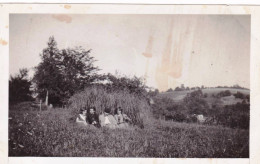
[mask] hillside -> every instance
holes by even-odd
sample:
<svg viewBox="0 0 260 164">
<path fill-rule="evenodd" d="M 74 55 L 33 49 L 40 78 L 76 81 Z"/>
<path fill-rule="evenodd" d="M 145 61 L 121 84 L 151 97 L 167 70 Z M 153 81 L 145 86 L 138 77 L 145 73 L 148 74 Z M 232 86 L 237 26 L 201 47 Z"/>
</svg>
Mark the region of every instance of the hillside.
<svg viewBox="0 0 260 164">
<path fill-rule="evenodd" d="M 203 94 L 207 93 L 207 97 L 204 99 L 210 104 L 216 100 L 216 99 L 212 97 L 213 93 L 215 95 L 223 91 L 228 90 L 232 93 L 230 94 L 236 94 L 234 93 L 240 92 L 246 95 L 248 95 L 250 94 L 250 90 L 244 89 L 226 88 L 210 88 L 206 89 L 202 89 Z M 195 91 L 193 90 L 184 90 L 186 91 L 182 91 L 164 92 L 160 93 L 160 95 L 165 96 L 172 99 L 177 102 L 183 99 L 187 94 L 188 93 Z M 234 96 L 230 96 L 230 97 L 221 98 L 221 100 L 225 105 L 228 104 L 234 104 L 238 102 L 240 102 L 243 100 L 235 98 Z"/>
</svg>

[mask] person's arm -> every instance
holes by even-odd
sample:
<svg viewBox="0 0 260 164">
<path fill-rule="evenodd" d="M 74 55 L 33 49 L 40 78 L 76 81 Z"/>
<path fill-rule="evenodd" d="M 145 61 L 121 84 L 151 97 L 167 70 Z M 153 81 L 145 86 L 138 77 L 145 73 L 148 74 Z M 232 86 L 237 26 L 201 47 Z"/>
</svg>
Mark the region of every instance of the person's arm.
<svg viewBox="0 0 260 164">
<path fill-rule="evenodd" d="M 114 118 L 117 124 L 119 123 L 118 120 L 118 116 L 116 115 L 114 115 Z"/>
<path fill-rule="evenodd" d="M 100 115 L 99 116 L 99 121 L 102 128 L 104 125 L 104 119 L 102 114 Z"/>
<path fill-rule="evenodd" d="M 83 115 L 81 115 L 80 113 L 79 118 L 81 121 L 85 121 L 86 120 Z"/>
<path fill-rule="evenodd" d="M 84 122 L 84 121 L 81 117 L 81 115 L 78 115 L 77 119 L 76 117 L 76 122 Z"/>
<path fill-rule="evenodd" d="M 98 124 L 99 123 L 98 119 L 99 121 L 98 116 L 99 115 L 95 114 L 93 116 L 94 121 L 93 119 L 92 124 Z"/>
<path fill-rule="evenodd" d="M 124 119 L 130 121 L 132 120 L 125 114 L 123 114 Z"/>
</svg>

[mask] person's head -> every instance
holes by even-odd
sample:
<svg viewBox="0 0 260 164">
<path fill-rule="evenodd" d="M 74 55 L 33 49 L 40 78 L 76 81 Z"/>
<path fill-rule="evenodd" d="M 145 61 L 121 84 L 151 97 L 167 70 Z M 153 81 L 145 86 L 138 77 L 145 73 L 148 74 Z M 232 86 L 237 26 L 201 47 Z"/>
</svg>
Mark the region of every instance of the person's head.
<svg viewBox="0 0 260 164">
<path fill-rule="evenodd" d="M 86 115 L 87 114 L 87 110 L 83 108 L 80 109 L 80 114 Z"/>
<path fill-rule="evenodd" d="M 89 113 L 92 114 L 94 114 L 96 112 L 96 108 L 94 107 L 90 107 L 89 109 Z"/>
<path fill-rule="evenodd" d="M 87 115 L 87 110 L 83 110 L 82 114 L 85 115 Z"/>
<path fill-rule="evenodd" d="M 123 113 L 123 109 L 121 107 L 117 107 L 119 108 L 116 108 L 115 114 L 122 114 Z"/>
<path fill-rule="evenodd" d="M 104 113 L 110 114 L 111 110 L 110 108 L 105 108 Z"/>
</svg>

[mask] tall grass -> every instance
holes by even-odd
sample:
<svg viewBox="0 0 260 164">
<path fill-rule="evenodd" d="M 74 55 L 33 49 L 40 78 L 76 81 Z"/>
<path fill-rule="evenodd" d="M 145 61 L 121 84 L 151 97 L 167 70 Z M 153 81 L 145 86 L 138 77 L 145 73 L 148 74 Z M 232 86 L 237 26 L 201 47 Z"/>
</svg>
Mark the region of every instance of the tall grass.
<svg viewBox="0 0 260 164">
<path fill-rule="evenodd" d="M 44 111 L 29 111 L 25 112 L 21 111 L 11 111 L 9 117 L 9 156 L 47 156 L 101 157 L 155 157 L 172 158 L 185 157 L 230 158 L 249 157 L 249 130 L 224 128 L 217 126 L 208 126 L 193 124 L 179 123 L 157 120 L 153 127 L 144 128 L 118 129 L 83 127 L 76 125 L 75 120 L 72 122 L 68 121 L 70 116 L 70 112 L 62 109 L 55 109 Z"/>
<path fill-rule="evenodd" d="M 78 93 L 73 96 L 69 99 L 69 107 L 71 111 L 73 116 L 79 113 L 80 108 L 88 107 L 87 108 L 94 106 L 97 110 L 98 115 L 99 114 L 103 112 L 105 108 L 111 108 L 111 114 L 115 114 L 114 113 L 115 108 L 120 107 L 124 110 L 124 113 L 128 115 L 132 120 L 134 124 L 140 126 L 138 127 L 143 127 L 146 125 L 150 124 L 151 118 L 150 107 L 148 103 L 145 99 L 146 98 L 139 97 L 133 94 L 130 94 L 128 91 L 124 90 L 109 90 L 102 86 L 92 86 L 85 88 L 85 90 Z"/>
</svg>

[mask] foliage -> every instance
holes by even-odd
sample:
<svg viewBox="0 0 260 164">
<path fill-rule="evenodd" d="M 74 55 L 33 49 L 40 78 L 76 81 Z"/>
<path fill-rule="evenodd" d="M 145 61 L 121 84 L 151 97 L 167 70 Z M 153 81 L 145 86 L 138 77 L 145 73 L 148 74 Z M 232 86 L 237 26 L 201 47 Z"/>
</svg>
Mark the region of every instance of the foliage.
<svg viewBox="0 0 260 164">
<path fill-rule="evenodd" d="M 83 107 L 90 108 L 88 107 L 95 106 L 97 110 L 98 115 L 99 114 L 106 108 L 110 108 L 112 109 L 112 113 L 110 114 L 114 114 L 114 109 L 118 107 L 121 107 L 124 111 L 124 113 L 128 115 L 132 120 L 134 124 L 140 126 L 138 127 L 143 127 L 151 119 L 150 112 L 150 107 L 147 102 L 145 98 L 135 96 L 135 94 L 131 94 L 128 90 L 112 90 L 108 87 L 101 85 L 91 85 L 93 86 L 86 87 L 84 91 L 79 92 L 72 96 L 69 100 L 70 108 L 73 116 L 77 115 L 79 113 L 79 109 Z"/>
<path fill-rule="evenodd" d="M 235 128 L 248 129 L 249 127 L 249 110 L 250 108 L 249 101 L 243 101 L 242 103 L 238 103 L 233 105 L 229 105 L 223 106 L 221 102 L 220 98 L 216 97 L 213 100 L 211 108 L 207 103 L 206 99 L 201 90 L 197 90 L 187 94 L 182 101 L 176 102 L 172 99 L 166 96 L 160 95 L 154 97 L 155 103 L 152 107 L 154 117 L 158 119 L 170 120 L 180 122 L 196 122 L 198 121 L 191 116 L 194 114 L 202 114 L 207 117 L 206 123 L 210 125 L 221 125 L 227 127 Z M 227 92 L 221 92 L 225 94 Z M 249 99 L 249 96 L 246 97 Z"/>
<path fill-rule="evenodd" d="M 171 88 L 166 91 L 167 92 L 173 92 L 173 89 Z"/>
<path fill-rule="evenodd" d="M 28 69 L 24 68 L 19 70 L 19 74 L 15 76 L 10 76 L 9 85 L 9 100 L 10 104 L 16 103 L 24 101 L 29 101 L 33 99 L 32 97 L 32 93 L 30 89 L 31 83 L 30 79 L 29 81 L 28 78 Z"/>
<path fill-rule="evenodd" d="M 231 96 L 231 94 L 230 90 L 224 90 L 226 91 L 222 91 L 217 94 L 217 97 L 222 97 Z"/>
<path fill-rule="evenodd" d="M 181 123 L 174 123 L 162 121 L 157 121 L 152 127 L 143 129 L 136 128 L 128 129 L 109 129 L 103 128 L 99 129 L 88 127 L 83 127 L 75 125 L 75 119 L 68 121 L 70 117 L 69 110 L 54 109 L 40 112 L 35 111 L 29 112 L 17 111 L 9 113 L 9 156 L 21 156 L 76 157 L 143 157 L 182 158 L 249 158 L 249 130 L 232 129 L 215 126 L 209 126 Z"/>
<path fill-rule="evenodd" d="M 189 114 L 202 114 L 207 115 L 208 113 L 209 106 L 207 102 L 203 98 L 203 94 L 201 90 L 198 90 L 194 91 L 190 93 L 188 93 L 185 97 L 183 101 L 183 105 L 185 105 L 189 110 Z"/>
<path fill-rule="evenodd" d="M 187 94 L 184 99 L 184 100 L 180 102 L 176 102 L 172 100 L 172 99 L 165 96 L 157 96 L 154 98 L 155 102 L 155 105 L 153 105 L 153 115 L 157 118 L 158 118 L 180 122 L 190 122 L 195 121 L 190 118 L 190 115 L 195 114 L 202 114 L 207 115 L 209 107 L 207 103 L 203 98 L 203 95 L 201 90 L 197 90 Z"/>
<path fill-rule="evenodd" d="M 176 87 L 175 90 L 176 91 L 181 91 L 182 89 L 180 87 Z"/>
<path fill-rule="evenodd" d="M 242 93 L 238 91 L 237 92 L 237 93 L 233 95 L 237 98 L 244 99 L 245 97 L 246 96 Z"/>
<path fill-rule="evenodd" d="M 155 91 L 149 90 L 148 95 L 150 97 L 154 97 L 158 95 L 159 94 L 159 90 L 157 89 L 153 90 Z"/>
<path fill-rule="evenodd" d="M 144 79 L 134 76 L 133 78 L 116 74 L 118 75 L 113 75 L 109 73 L 109 74 L 101 76 L 103 77 L 103 80 L 107 81 L 106 86 L 108 90 L 115 91 L 125 91 L 135 95 L 139 97 L 148 97 L 146 89 L 148 89 L 144 82 Z"/>
<path fill-rule="evenodd" d="M 249 129 L 249 125 L 250 117 L 249 112 L 250 114 L 250 105 L 248 104 L 244 104 L 238 103 L 234 105 L 227 105 L 224 107 L 219 106 L 215 106 L 212 110 L 212 114 L 210 115 L 214 115 L 218 124 L 220 125 L 227 126 L 232 128 L 236 128 Z"/>
<path fill-rule="evenodd" d="M 69 97 L 73 95 L 75 92 L 83 89 L 85 85 L 95 82 L 98 78 L 96 72 L 99 69 L 92 64 L 96 61 L 90 55 L 90 50 L 86 51 L 80 47 L 77 47 L 73 49 L 68 48 L 68 49 L 59 50 L 57 47 L 57 43 L 54 38 L 55 37 L 50 37 L 48 43 L 48 47 L 44 49 L 41 55 L 42 60 L 39 64 L 35 69 L 36 71 L 33 80 L 36 85 L 37 90 L 40 98 L 44 99 L 48 90 L 49 98 L 49 102 L 53 104 L 65 104 Z"/>
</svg>

